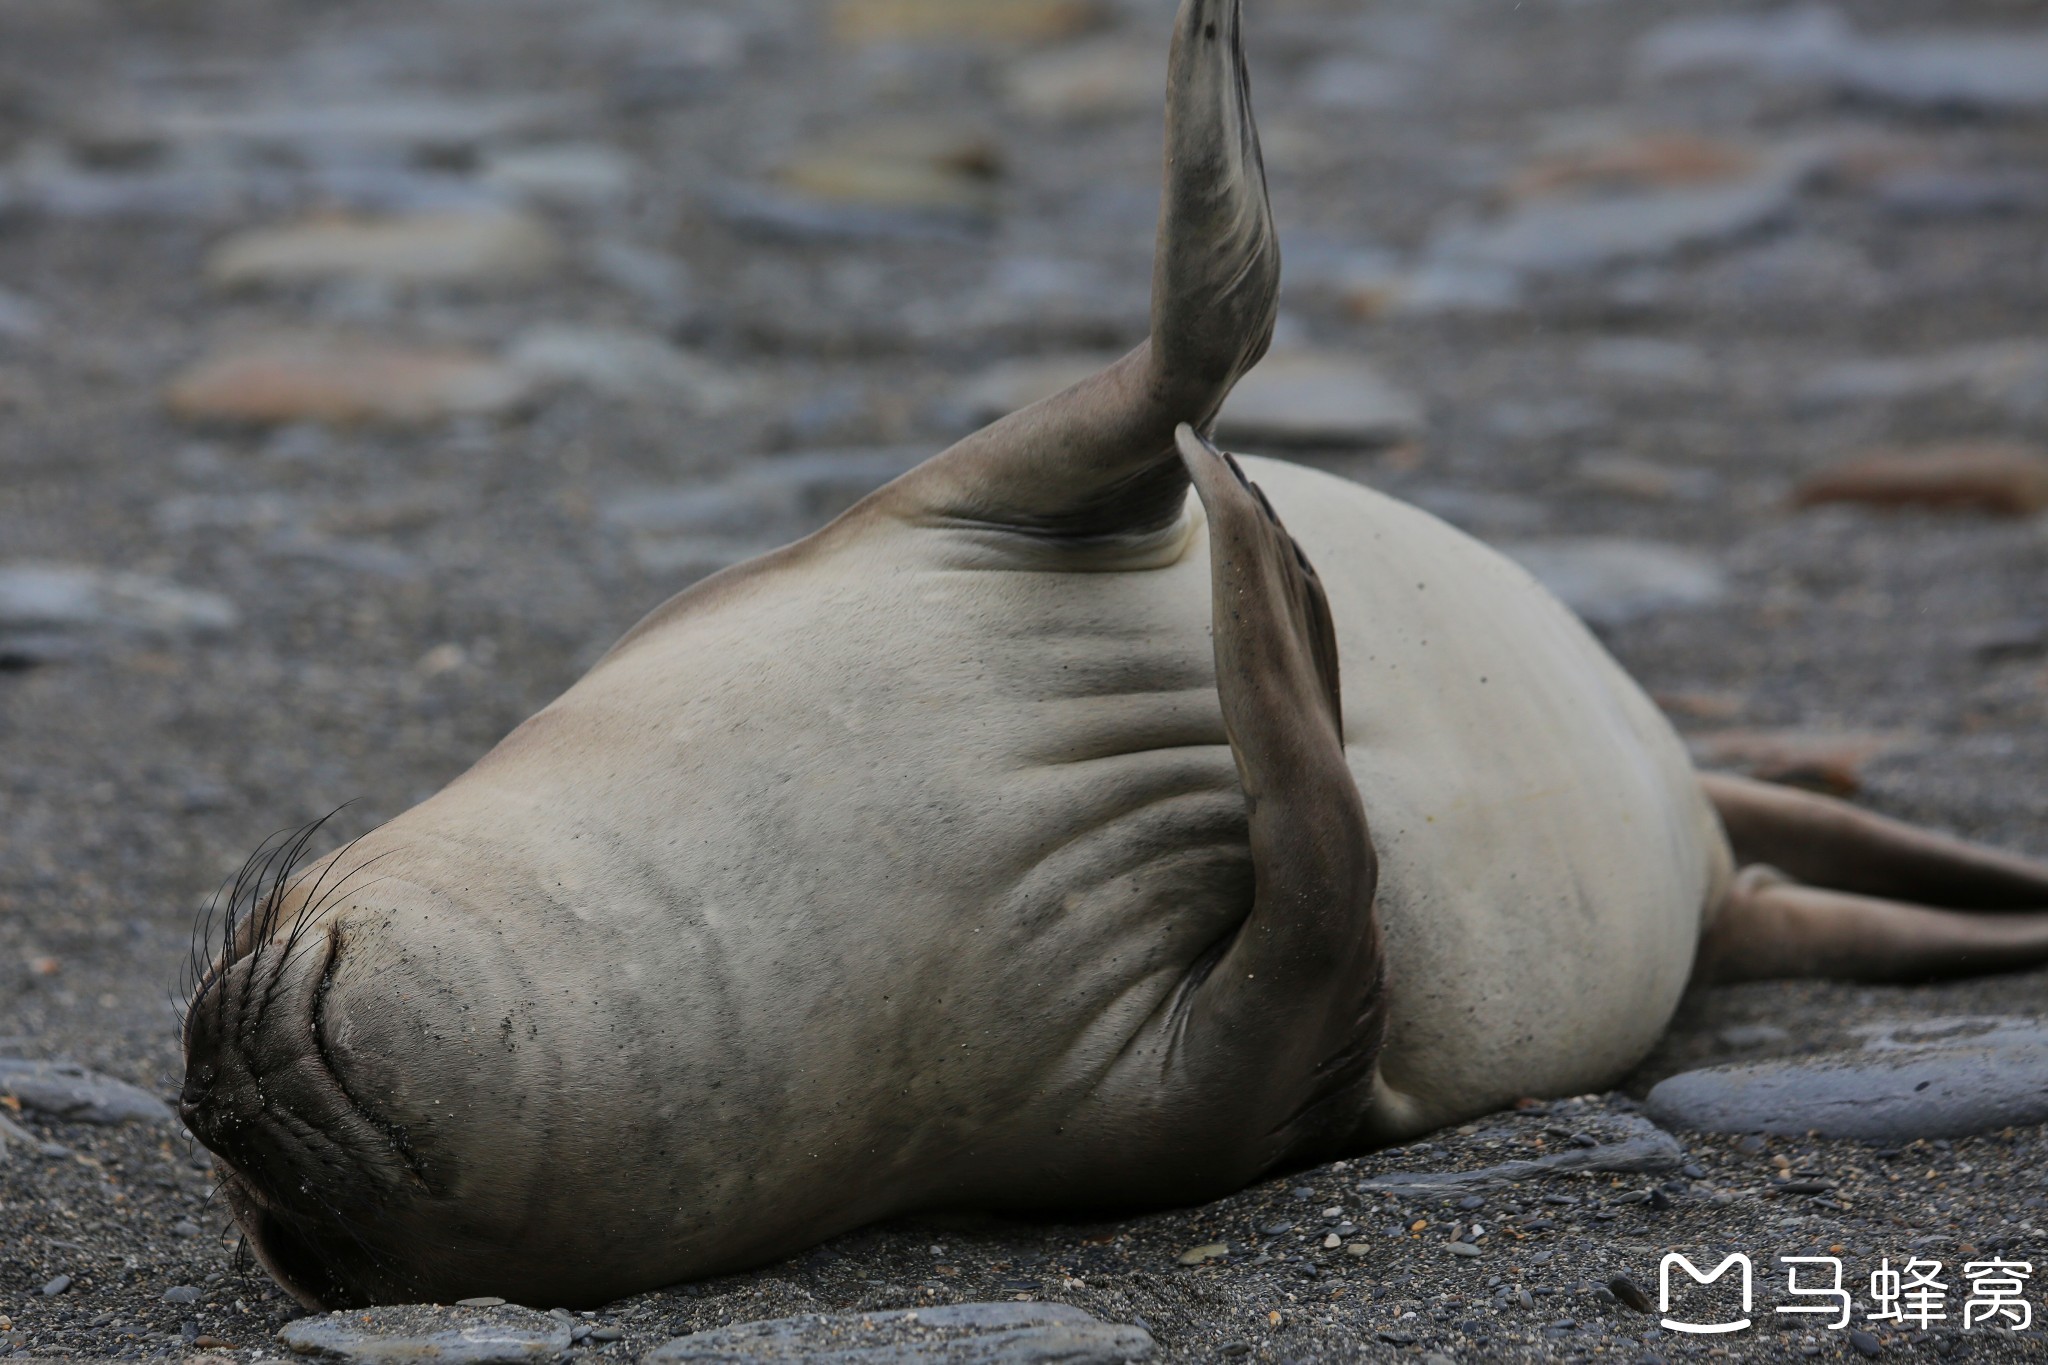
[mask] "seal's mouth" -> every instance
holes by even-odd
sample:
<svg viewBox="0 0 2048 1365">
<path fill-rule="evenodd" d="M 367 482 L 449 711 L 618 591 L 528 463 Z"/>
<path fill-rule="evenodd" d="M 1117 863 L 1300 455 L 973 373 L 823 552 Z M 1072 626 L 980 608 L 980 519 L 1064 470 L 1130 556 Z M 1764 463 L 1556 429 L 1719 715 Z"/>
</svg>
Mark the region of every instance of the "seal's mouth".
<svg viewBox="0 0 2048 1365">
<path fill-rule="evenodd" d="M 372 1231 L 431 1190 L 401 1131 L 378 1118 L 351 1093 L 330 1030 L 326 1006 L 347 940 L 341 925 L 332 924 L 291 949 L 258 947 L 225 964 L 195 999 L 186 1026 L 187 1069 L 178 1109 L 189 1130 L 217 1157 L 223 1191 L 260 1261 L 303 1303 L 325 1307 L 363 1302 L 380 1290 Z"/>
</svg>

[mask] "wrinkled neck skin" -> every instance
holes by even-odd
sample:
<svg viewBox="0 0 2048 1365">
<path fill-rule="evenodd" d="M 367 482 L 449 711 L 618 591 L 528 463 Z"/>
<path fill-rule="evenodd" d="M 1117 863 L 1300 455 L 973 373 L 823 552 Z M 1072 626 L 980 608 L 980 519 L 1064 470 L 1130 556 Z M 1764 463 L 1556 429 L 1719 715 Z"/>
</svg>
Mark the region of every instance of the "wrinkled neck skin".
<svg viewBox="0 0 2048 1365">
<path fill-rule="evenodd" d="M 896 1175 L 945 1154 L 942 1134 L 902 1133 L 900 1152 L 798 1150 L 791 1138 L 818 1131 L 822 1087 L 751 1056 L 742 1005 L 760 997 L 736 974 L 719 912 L 652 868 L 621 879 L 603 842 L 593 837 L 497 839 L 442 828 L 432 803 L 346 852 L 377 867 L 303 925 L 288 956 L 281 936 L 240 958 L 193 1009 L 196 1049 L 218 1059 L 187 1081 L 186 1113 L 220 1159 L 227 1201 L 266 1268 L 309 1308 L 399 1300 L 444 1301 L 486 1291 L 529 1302 L 574 1305 L 614 1298 L 622 1280 L 653 1285 L 764 1261 L 904 1202 Z M 621 1247 L 646 1248 L 646 1265 L 620 1273 Z M 313 867 L 300 882 L 343 879 L 350 869 Z M 801 1016 L 806 998 L 795 986 L 776 997 Z M 489 908 L 464 896 L 470 886 L 489 886 Z M 616 1186 L 626 1169 L 640 1185 L 627 1199 Z M 532 1248 L 531 1260 L 508 1258 L 507 1248 Z M 601 1268 L 579 1285 L 579 1266 Z"/>
</svg>

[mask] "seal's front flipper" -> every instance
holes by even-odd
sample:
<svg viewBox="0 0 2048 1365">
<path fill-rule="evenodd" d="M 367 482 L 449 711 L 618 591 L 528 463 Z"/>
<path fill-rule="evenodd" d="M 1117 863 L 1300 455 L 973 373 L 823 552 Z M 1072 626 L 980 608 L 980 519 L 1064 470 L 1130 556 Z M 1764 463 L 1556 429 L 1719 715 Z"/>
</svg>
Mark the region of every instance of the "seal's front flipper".
<svg viewBox="0 0 2048 1365">
<path fill-rule="evenodd" d="M 1204 976 L 1190 980 L 1177 1007 L 1184 1082 L 1221 1087 L 1215 1094 L 1263 1095 L 1265 1136 L 1277 1157 L 1323 1153 L 1353 1133 L 1367 1099 L 1385 1026 L 1384 962 L 1374 905 L 1379 869 L 1359 791 L 1344 751 L 1336 639 L 1324 589 L 1306 556 L 1235 461 L 1183 425 L 1176 440 L 1209 521 L 1214 647 L 1219 698 L 1246 800 L 1255 888 L 1250 914 Z"/>
<path fill-rule="evenodd" d="M 1323 590 L 1312 565 L 1235 463 L 1183 425 L 1177 441 L 1208 519 L 1212 573 L 1214 649 L 1219 699 L 1244 792 L 1254 876 L 1252 901 L 1243 919 L 1193 965 L 1093 1090 L 1090 1112 L 1070 1115 L 1065 1130 L 1112 1129 L 1132 1164 L 1117 1169 L 1118 1198 L 1187 1198 L 1202 1190 L 1233 1188 L 1284 1161 L 1327 1158 L 1356 1137 L 1375 1095 L 1376 1062 L 1385 1027 L 1384 965 L 1374 906 L 1378 868 L 1360 793 L 1347 763 L 1341 729 L 1336 640 Z"/>
<path fill-rule="evenodd" d="M 1174 428 L 1183 421 L 1206 431 L 1235 382 L 1264 354 L 1274 323 L 1280 267 L 1242 53 L 1241 0 L 1183 0 L 1177 18 L 1169 70 L 1165 177 L 1154 269 L 1150 338 L 1092 378 L 981 429 L 898 484 L 908 514 L 917 520 L 1019 529 L 1051 536 L 1096 537 L 1141 534 L 1172 524 L 1184 505 L 1188 479 L 1174 448 Z"/>
</svg>

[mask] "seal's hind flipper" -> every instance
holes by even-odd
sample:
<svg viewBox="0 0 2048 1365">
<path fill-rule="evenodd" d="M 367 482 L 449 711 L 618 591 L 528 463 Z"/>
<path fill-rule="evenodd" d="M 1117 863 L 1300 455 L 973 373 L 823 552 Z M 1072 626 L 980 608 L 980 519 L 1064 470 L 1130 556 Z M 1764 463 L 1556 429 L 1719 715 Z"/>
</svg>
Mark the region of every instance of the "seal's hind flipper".
<svg viewBox="0 0 2048 1365">
<path fill-rule="evenodd" d="M 1955 909 L 2026 909 L 2048 907 L 2048 865 L 1908 825 L 1827 797 L 1783 786 L 1720 774 L 1706 774 L 1701 780 L 1741 863 L 1769 863 L 1808 883 L 1836 890 Z"/>
<path fill-rule="evenodd" d="M 1154 270 L 1150 337 L 1135 350 L 1091 378 L 984 428 L 923 466 L 897 486 L 907 514 L 918 520 L 1012 528 L 1053 536 L 1102 537 L 1153 532 L 1175 521 L 1185 502 L 1187 477 L 1174 448 L 1174 428 L 1184 422 L 1206 431 L 1235 382 L 1263 355 L 1274 325 L 1280 260 L 1250 103 L 1241 32 L 1241 0 L 1181 0 L 1169 68 L 1165 178 Z"/>
<path fill-rule="evenodd" d="M 1806 976 L 1879 981 L 1905 981 L 2013 970 L 2048 962 L 2048 865 L 1913 827 L 1826 797 L 1721 774 L 1701 777 L 1743 869 L 1702 939 L 1696 977 L 1716 981 Z"/>
<path fill-rule="evenodd" d="M 1713 983 L 1776 978 L 1809 977 L 1874 982 L 1912 982 L 2017 970 L 2048 963 L 2048 902 L 2033 912 L 1956 911 L 1801 885 L 1769 866 L 1754 864 L 1741 871 L 1701 943 L 1694 979 Z"/>
</svg>

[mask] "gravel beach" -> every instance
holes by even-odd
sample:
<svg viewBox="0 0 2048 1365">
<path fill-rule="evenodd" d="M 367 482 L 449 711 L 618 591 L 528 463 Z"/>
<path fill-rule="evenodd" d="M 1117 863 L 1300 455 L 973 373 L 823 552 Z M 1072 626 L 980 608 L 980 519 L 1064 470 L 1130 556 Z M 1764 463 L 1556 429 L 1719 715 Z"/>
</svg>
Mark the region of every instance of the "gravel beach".
<svg viewBox="0 0 2048 1365">
<path fill-rule="evenodd" d="M 321 851 L 425 798 L 570 683 L 640 616 L 695 578 L 802 534 L 985 419 L 1145 332 L 1169 0 L 608 0 L 605 4 L 70 0 L 0 6 L 0 1357 L 276 1361 L 299 1309 L 239 1252 L 202 1150 L 145 1099 L 173 1100 L 195 918 L 263 837 L 328 816 Z M 1792 782 L 2040 858 L 2048 848 L 2048 7 L 2016 0 L 1873 0 L 1839 8 L 1593 0 L 1420 4 L 1253 0 L 1246 24 L 1286 279 L 1276 354 L 1223 417 L 1227 440 L 1358 478 L 1508 550 L 1581 611 L 1711 766 Z M 935 1218 L 862 1230 L 785 1263 L 569 1315 L 502 1318 L 558 1355 L 627 1362 L 683 1334 L 794 1315 L 1056 1302 L 1150 1335 L 1153 1361 L 2048 1359 L 2048 972 L 1905 988 L 1786 981 L 1694 992 L 1656 1052 L 1612 1094 L 1536 1101 L 1402 1148 L 1283 1176 L 1207 1207 L 1081 1226 Z M 1702 1335 L 1659 1325 L 1743 1317 L 1732 1278 L 1658 1291 L 1671 1252 L 1706 1270 L 1737 1252 L 1755 1262 L 1752 1327 Z M 1873 1320 L 1872 1275 L 1938 1260 L 1943 1298 L 1925 1314 Z M 1854 1321 L 1837 1328 L 1830 1297 L 1792 1294 L 1783 1257 L 1835 1258 Z M 1738 1096 L 1786 1095 L 1782 1115 L 1733 1114 L 1718 1071 L 1739 1064 Z"/>
</svg>

